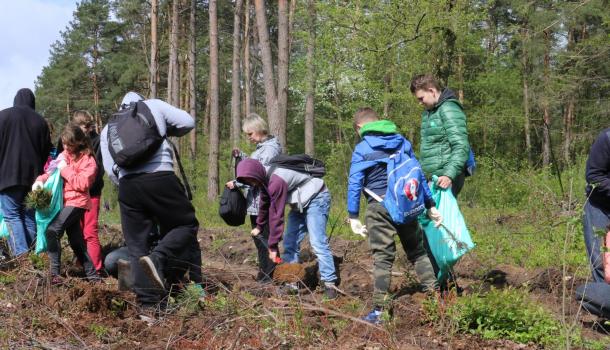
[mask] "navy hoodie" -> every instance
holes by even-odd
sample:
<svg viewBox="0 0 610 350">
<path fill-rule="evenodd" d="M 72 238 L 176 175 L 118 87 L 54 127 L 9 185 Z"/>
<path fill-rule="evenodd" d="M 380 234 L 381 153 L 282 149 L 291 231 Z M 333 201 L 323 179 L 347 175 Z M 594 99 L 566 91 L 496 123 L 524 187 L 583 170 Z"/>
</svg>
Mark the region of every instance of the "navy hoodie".
<svg viewBox="0 0 610 350">
<path fill-rule="evenodd" d="M 605 211 L 610 217 L 610 127 L 601 132 L 592 146 L 586 164 L 586 168 L 587 194 L 590 195 L 589 200 L 591 204 Z"/>
<path fill-rule="evenodd" d="M 0 111 L 0 191 L 15 186 L 31 186 L 37 176 L 43 173 L 43 168 L 52 146 L 48 125 L 42 116 L 35 112 L 35 97 L 30 89 L 25 88 L 18 91 L 14 99 L 14 106 Z"/>
</svg>

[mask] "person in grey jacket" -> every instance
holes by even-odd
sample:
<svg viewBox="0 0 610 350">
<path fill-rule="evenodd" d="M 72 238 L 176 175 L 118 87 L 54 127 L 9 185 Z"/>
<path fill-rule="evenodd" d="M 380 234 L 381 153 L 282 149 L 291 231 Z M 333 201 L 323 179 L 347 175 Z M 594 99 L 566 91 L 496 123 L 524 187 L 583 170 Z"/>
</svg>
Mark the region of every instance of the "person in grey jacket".
<svg viewBox="0 0 610 350">
<path fill-rule="evenodd" d="M 199 225 L 194 208 L 184 192 L 184 188 L 174 172 L 172 148 L 168 141 L 164 140 L 158 150 L 144 163 L 128 169 L 121 168 L 116 165 L 110 153 L 108 141 L 108 126 L 105 126 L 100 135 L 100 144 L 104 168 L 110 179 L 119 186 L 119 201 L 123 234 L 129 252 L 136 296 L 139 303 L 145 308 L 155 308 L 167 295 L 165 276 L 169 280 L 176 280 L 177 275 L 184 274 L 189 268 L 189 275 L 194 283 L 201 285 L 201 251 L 196 237 Z M 131 102 L 143 101 L 153 114 L 159 134 L 163 136 L 183 136 L 195 127 L 194 119 L 186 112 L 158 99 L 145 100 L 141 95 L 129 91 L 122 100 L 121 109 L 128 108 Z M 152 249 L 150 235 L 158 223 L 160 236 L 157 245 Z"/>
<path fill-rule="evenodd" d="M 256 144 L 256 148 L 249 158 L 257 160 L 263 164 L 263 166 L 268 166 L 271 159 L 283 152 L 280 144 L 276 137 L 269 135 L 266 121 L 257 114 L 251 112 L 242 122 L 242 129 L 250 142 Z M 275 268 L 275 263 L 269 259 L 267 248 L 261 239 L 267 242 L 269 235 L 269 229 L 267 224 L 263 229 L 259 237 L 252 237 L 258 252 L 258 259 L 259 271 L 256 278 L 260 283 L 267 283 L 272 281 L 272 274 Z M 226 183 L 226 187 L 231 188 L 237 187 L 245 189 L 247 193 L 247 201 L 248 205 L 247 212 L 249 214 L 252 228 L 256 228 L 256 223 L 259 212 L 260 192 L 256 187 L 251 187 L 233 180 Z M 233 155 L 236 160 L 236 164 L 242 160 L 248 158 L 246 154 L 238 149 L 233 149 Z"/>
</svg>

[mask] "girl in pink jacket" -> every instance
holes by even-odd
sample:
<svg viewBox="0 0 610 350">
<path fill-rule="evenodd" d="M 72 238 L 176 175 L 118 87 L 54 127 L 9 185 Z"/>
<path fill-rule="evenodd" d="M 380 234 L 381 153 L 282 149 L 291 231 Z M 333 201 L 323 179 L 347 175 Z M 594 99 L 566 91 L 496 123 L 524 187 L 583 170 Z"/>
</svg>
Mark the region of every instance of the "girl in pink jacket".
<svg viewBox="0 0 610 350">
<path fill-rule="evenodd" d="M 50 224 L 46 232 L 48 254 L 50 263 L 51 284 L 56 285 L 64 282 L 60 276 L 61 248 L 60 240 L 63 232 L 67 232 L 68 239 L 75 256 L 83 266 L 88 280 L 96 282 L 100 279 L 87 252 L 80 223 L 85 212 L 90 206 L 89 190 L 96 176 L 96 164 L 88 137 L 78 125 L 70 123 L 64 129 L 61 138 L 65 150 L 58 156 L 59 162 L 56 166 L 64 180 L 63 195 L 64 207 Z M 45 173 L 37 178 L 32 189 L 41 188 L 51 174 Z"/>
</svg>

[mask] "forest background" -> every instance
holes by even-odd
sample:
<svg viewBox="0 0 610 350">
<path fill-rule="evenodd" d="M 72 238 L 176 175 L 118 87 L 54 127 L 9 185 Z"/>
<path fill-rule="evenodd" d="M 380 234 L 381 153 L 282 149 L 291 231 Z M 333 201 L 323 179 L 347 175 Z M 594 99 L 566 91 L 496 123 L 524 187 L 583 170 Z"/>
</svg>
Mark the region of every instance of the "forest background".
<svg viewBox="0 0 610 350">
<path fill-rule="evenodd" d="M 350 236 L 348 227 L 343 225 L 349 160 L 356 138 L 350 118 L 359 107 L 371 106 L 386 118 L 393 120 L 418 151 L 421 108 L 409 92 L 409 81 L 414 74 L 431 73 L 456 92 L 466 109 L 470 142 L 479 163 L 476 175 L 468 179 L 460 201 L 476 241 L 479 256 L 494 262 L 509 262 L 528 267 L 566 264 L 586 275 L 586 258 L 580 230 L 580 209 L 584 201 L 584 163 L 592 141 L 610 121 L 610 3 L 606 0 L 560 1 L 489 0 L 355 1 L 238 0 L 234 1 L 160 0 L 85 0 L 79 3 L 72 21 L 52 47 L 50 61 L 35 82 L 39 111 L 59 130 L 76 108 L 92 111 L 100 127 L 116 109 L 126 91 L 137 91 L 145 96 L 161 98 L 192 113 L 198 127 L 179 143 L 195 193 L 194 203 L 203 226 L 220 226 L 216 201 L 225 181 L 233 178 L 230 151 L 234 146 L 252 151 L 240 132 L 240 120 L 252 111 L 264 116 L 289 153 L 307 152 L 327 162 L 328 174 L 325 178 L 334 197 L 330 223 L 335 234 Z M 107 186 L 105 198 L 112 209 L 106 219 L 117 224 L 116 196 L 112 186 Z"/>
</svg>

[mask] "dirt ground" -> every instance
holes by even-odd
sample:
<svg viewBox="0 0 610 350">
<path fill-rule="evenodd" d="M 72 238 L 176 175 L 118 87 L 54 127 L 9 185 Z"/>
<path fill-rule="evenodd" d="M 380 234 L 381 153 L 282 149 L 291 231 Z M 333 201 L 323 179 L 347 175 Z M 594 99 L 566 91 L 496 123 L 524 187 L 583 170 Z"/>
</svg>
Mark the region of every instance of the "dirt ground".
<svg viewBox="0 0 610 350">
<path fill-rule="evenodd" d="M 72 276 L 63 286 L 50 286 L 46 271 L 35 261 L 22 261 L 0 269 L 0 348 L 11 349 L 287 349 L 295 348 L 382 349 L 538 349 L 534 344 L 519 344 L 504 340 L 491 341 L 465 334 L 451 334 L 425 320 L 422 308 L 424 294 L 417 290 L 413 271 L 406 262 L 404 254 L 399 254 L 394 268 L 391 291 L 396 294 L 394 305 L 394 319 L 384 327 L 374 327 L 359 320 L 369 309 L 372 290 L 371 270 L 372 261 L 367 251 L 367 241 L 351 241 L 331 237 L 331 245 L 340 274 L 342 295 L 336 301 L 325 300 L 317 282 L 315 259 L 305 244 L 302 254 L 303 267 L 288 267 L 287 274 L 303 280 L 300 296 L 281 295 L 277 284 L 262 286 L 256 283 L 256 249 L 245 229 L 201 230 L 199 236 L 203 256 L 207 295 L 203 300 L 172 298 L 169 309 L 159 319 L 142 317 L 131 292 L 118 291 L 116 279 L 108 278 L 101 284 L 91 284 Z M 456 270 L 465 294 L 494 286 L 500 288 L 511 286 L 528 288 L 533 299 L 561 317 L 565 308 L 565 315 L 583 327 L 586 338 L 599 339 L 606 334 L 596 326 L 596 318 L 579 309 L 570 289 L 581 282 L 566 277 L 558 270 L 527 270 L 514 266 L 502 265 L 491 268 L 482 266 L 472 254 L 461 261 Z M 119 230 L 106 227 L 102 241 L 114 246 L 121 240 Z M 563 303 L 562 278 L 568 278 L 567 303 Z"/>
</svg>

